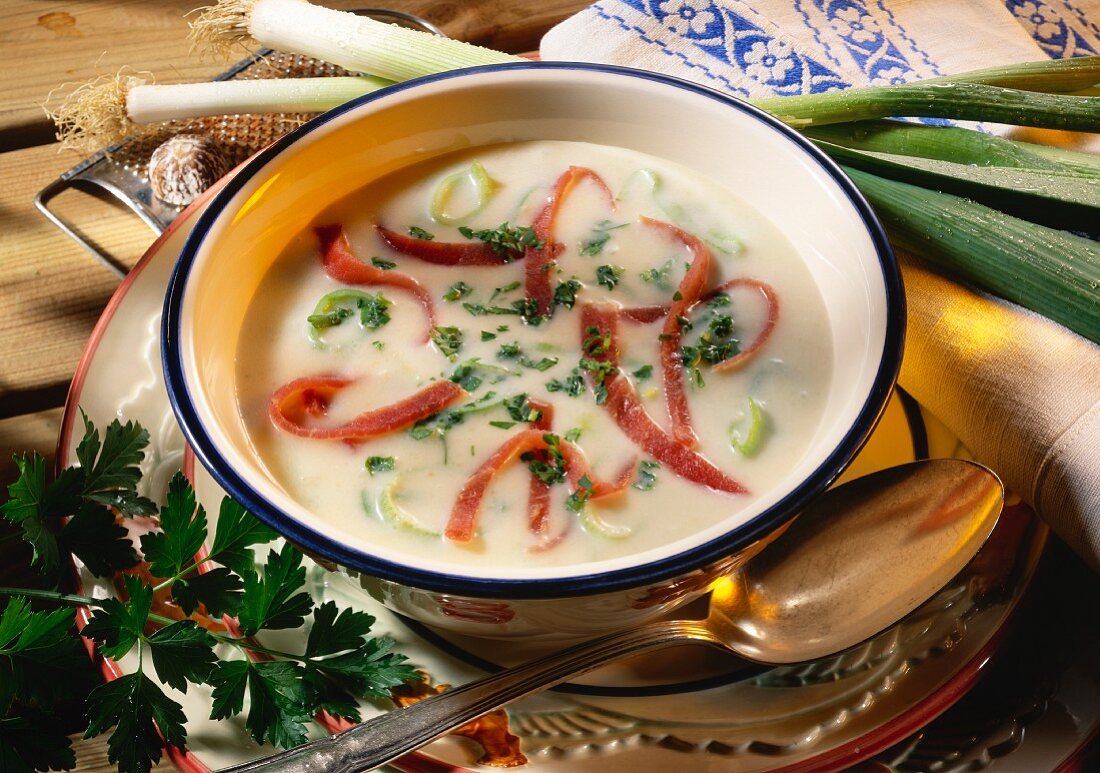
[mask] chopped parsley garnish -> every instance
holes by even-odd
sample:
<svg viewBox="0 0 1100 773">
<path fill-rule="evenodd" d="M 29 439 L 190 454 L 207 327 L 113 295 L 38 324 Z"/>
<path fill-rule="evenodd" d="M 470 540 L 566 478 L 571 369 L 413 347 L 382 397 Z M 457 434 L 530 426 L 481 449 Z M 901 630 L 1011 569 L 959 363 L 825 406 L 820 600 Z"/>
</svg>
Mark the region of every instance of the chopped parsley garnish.
<svg viewBox="0 0 1100 773">
<path fill-rule="evenodd" d="M 393 471 L 395 468 L 395 460 L 393 456 L 369 456 L 365 462 L 365 468 L 371 476 L 380 473 Z"/>
<path fill-rule="evenodd" d="M 354 315 L 357 309 L 362 327 L 373 330 L 381 327 L 391 320 L 388 310 L 392 304 L 381 292 L 375 295 L 356 290 L 343 289 L 331 292 L 322 297 L 312 313 L 306 319 L 315 332 L 330 327 L 337 326 Z"/>
<path fill-rule="evenodd" d="M 477 373 L 477 360 L 471 360 L 458 365 L 448 378 L 468 392 L 476 391 L 484 381 Z"/>
<path fill-rule="evenodd" d="M 452 326 L 434 326 L 430 332 L 430 337 L 432 341 L 448 359 L 453 360 L 461 349 L 463 338 L 463 332 L 459 328 Z"/>
<path fill-rule="evenodd" d="M 696 387 L 705 386 L 700 367 L 704 365 L 715 365 L 731 358 L 740 352 L 740 342 L 734 335 L 736 326 L 732 316 L 721 311 L 728 303 L 728 296 L 720 295 L 708 302 L 707 307 L 710 315 L 706 328 L 695 343 L 683 345 L 681 351 L 682 362 L 689 371 L 689 377 Z M 726 298 L 727 302 L 715 302 L 718 298 Z"/>
<path fill-rule="evenodd" d="M 496 334 L 492 332 L 482 330 L 480 336 L 482 342 L 493 340 L 497 338 Z"/>
<path fill-rule="evenodd" d="M 582 429 L 578 427 L 574 427 L 564 433 L 563 438 L 570 442 L 576 443 L 580 438 L 582 434 Z"/>
<path fill-rule="evenodd" d="M 654 284 L 658 287 L 665 290 L 673 289 L 670 280 L 670 275 L 674 265 L 674 260 L 671 258 L 659 267 L 651 268 L 641 272 L 640 276 L 643 281 L 647 283 Z"/>
<path fill-rule="evenodd" d="M 586 473 L 578 480 L 578 488 L 567 497 L 566 504 L 567 508 L 574 512 L 580 512 L 589 498 L 591 498 L 593 491 L 593 483 Z"/>
<path fill-rule="evenodd" d="M 391 320 L 388 310 L 393 303 L 379 293 L 374 296 L 369 296 L 360 303 L 360 322 L 365 328 L 373 330 L 382 327 Z"/>
<path fill-rule="evenodd" d="M 499 359 L 518 359 L 522 354 L 522 350 L 518 342 L 513 342 L 502 344 L 495 355 Z"/>
<path fill-rule="evenodd" d="M 571 397 L 576 397 L 582 394 L 584 390 L 584 380 L 579 368 L 574 368 L 570 374 L 564 379 L 553 379 L 545 384 L 548 392 L 563 392 Z"/>
<path fill-rule="evenodd" d="M 482 397 L 454 408 L 441 411 L 418 422 L 409 429 L 409 436 L 416 440 L 422 440 L 435 437 L 443 441 L 444 463 L 448 462 L 448 453 L 446 441 L 446 436 L 450 429 L 464 422 L 466 416 L 493 408 L 504 403 L 501 399 L 497 401 L 495 392 L 489 391 Z"/>
<path fill-rule="evenodd" d="M 505 324 L 502 324 L 497 326 L 496 331 L 499 333 L 504 332 L 508 332 L 509 330 L 509 326 Z"/>
<path fill-rule="evenodd" d="M 513 301 L 509 307 L 496 306 L 467 302 L 462 305 L 472 316 L 499 315 L 514 315 L 523 316 L 529 323 L 537 325 L 541 319 L 537 315 L 537 300 L 524 298 Z M 506 332 L 508 326 L 502 326 Z M 498 326 L 498 331 L 502 329 Z"/>
<path fill-rule="evenodd" d="M 384 350 L 385 346 L 385 342 L 378 340 L 374 340 L 376 341 L 372 341 L 372 346 L 380 351 Z"/>
<path fill-rule="evenodd" d="M 393 261 L 385 260 L 375 256 L 370 259 L 372 265 L 382 270 L 390 270 L 396 267 L 397 264 Z"/>
<path fill-rule="evenodd" d="M 491 303 L 497 296 L 509 293 L 521 287 L 521 281 L 514 281 L 506 285 L 495 288 L 489 299 Z"/>
<path fill-rule="evenodd" d="M 539 421 L 542 417 L 542 412 L 531 406 L 526 393 L 522 393 L 509 398 L 504 399 L 502 403 L 511 418 L 518 422 L 525 423 L 531 423 Z"/>
<path fill-rule="evenodd" d="M 491 250 L 506 262 L 517 259 L 522 256 L 527 248 L 540 249 L 544 246 L 544 242 L 538 239 L 533 228 L 526 226 L 510 227 L 507 221 L 494 229 L 486 229 L 475 231 L 468 227 L 463 226 L 458 229 L 461 234 L 468 239 L 476 239 L 488 244 Z"/>
<path fill-rule="evenodd" d="M 576 302 L 576 293 L 584 286 L 574 277 L 563 282 L 559 282 L 553 293 L 553 304 L 556 306 L 562 306 L 569 309 L 573 308 Z"/>
<path fill-rule="evenodd" d="M 473 288 L 463 281 L 458 281 L 450 286 L 447 291 L 442 295 L 443 299 L 449 302 L 453 302 L 468 296 L 472 293 Z"/>
<path fill-rule="evenodd" d="M 600 265 L 596 271 L 596 282 L 612 291 L 616 287 L 625 271 L 623 267 L 608 265 Z"/>
<path fill-rule="evenodd" d="M 632 488 L 642 491 L 648 491 L 652 490 L 658 480 L 654 472 L 661 467 L 659 462 L 651 460 L 644 460 L 640 463 L 635 481 L 632 484 Z"/>
<path fill-rule="evenodd" d="M 564 481 L 566 476 L 566 469 L 564 457 L 560 449 L 560 439 L 556 434 L 547 433 L 542 436 L 548 447 L 542 451 L 527 451 L 519 457 L 527 464 L 531 472 L 545 484 L 552 485 Z"/>
<path fill-rule="evenodd" d="M 647 364 L 633 371 L 631 375 L 638 380 L 644 380 L 650 378 L 652 375 L 653 369 L 652 365 Z"/>
<path fill-rule="evenodd" d="M 601 405 L 605 403 L 608 397 L 606 382 L 609 377 L 619 371 L 612 363 L 598 359 L 609 352 L 611 344 L 610 334 L 602 335 L 598 327 L 590 326 L 585 329 L 585 338 L 582 345 L 583 354 L 578 367 L 592 375 L 595 383 L 594 390 L 597 404 Z"/>
<path fill-rule="evenodd" d="M 503 421 L 495 420 L 489 422 L 490 426 L 506 430 L 516 426 L 517 422 L 511 421 Z"/>
<path fill-rule="evenodd" d="M 501 345 L 496 354 L 496 358 L 504 360 L 515 360 L 524 367 L 530 368 L 541 372 L 545 371 L 554 366 L 559 360 L 555 357 L 544 357 L 538 360 L 535 360 L 525 354 L 520 346 L 517 342 L 506 343 Z"/>
<path fill-rule="evenodd" d="M 430 233 L 418 226 L 409 226 L 408 231 L 409 235 L 415 238 L 429 241 L 435 239 L 434 234 Z"/>
<path fill-rule="evenodd" d="M 609 220 L 602 220 L 594 226 L 590 237 L 581 244 L 580 253 L 583 256 L 595 256 L 601 254 L 611 235 L 609 231 L 624 227 L 626 223 L 615 225 Z"/>
</svg>

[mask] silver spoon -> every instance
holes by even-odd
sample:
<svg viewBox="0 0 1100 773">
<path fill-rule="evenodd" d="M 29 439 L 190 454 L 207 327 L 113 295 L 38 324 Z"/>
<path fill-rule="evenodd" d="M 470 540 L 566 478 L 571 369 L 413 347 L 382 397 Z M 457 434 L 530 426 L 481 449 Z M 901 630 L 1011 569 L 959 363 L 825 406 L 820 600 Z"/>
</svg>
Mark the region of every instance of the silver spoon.
<svg viewBox="0 0 1100 773">
<path fill-rule="evenodd" d="M 1003 488 L 995 474 L 975 463 L 954 458 L 910 463 L 865 476 L 826 492 L 801 513 L 788 529 L 738 573 L 716 584 L 706 620 L 657 622 L 605 636 L 523 664 L 372 719 L 346 731 L 256 761 L 224 769 L 222 773 L 261 771 L 336 773 L 369 770 L 393 760 L 502 705 L 537 692 L 622 657 L 685 643 L 706 644 L 762 664 L 783 665 L 815 660 L 846 650 L 889 628 L 942 589 L 971 561 L 994 527 L 1003 505 Z"/>
</svg>

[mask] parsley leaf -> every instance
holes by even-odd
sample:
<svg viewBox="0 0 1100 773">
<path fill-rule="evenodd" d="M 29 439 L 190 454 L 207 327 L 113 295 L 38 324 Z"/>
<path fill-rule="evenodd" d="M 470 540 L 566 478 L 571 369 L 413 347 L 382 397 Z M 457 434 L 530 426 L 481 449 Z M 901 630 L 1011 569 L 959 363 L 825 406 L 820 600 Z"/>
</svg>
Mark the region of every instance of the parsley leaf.
<svg viewBox="0 0 1100 773">
<path fill-rule="evenodd" d="M 652 376 L 653 369 L 652 365 L 647 364 L 633 371 L 631 375 L 638 380 L 646 380 Z"/>
<path fill-rule="evenodd" d="M 140 463 L 149 440 L 148 432 L 138 424 L 128 421 L 124 426 L 117 419 L 109 424 L 105 431 L 101 448 L 98 433 L 86 415 L 81 414 L 85 427 L 85 434 L 76 450 L 83 474 L 83 494 L 85 498 L 116 509 L 126 515 L 148 515 L 156 512 L 155 503 L 137 494 L 136 486 L 141 476 Z"/>
<path fill-rule="evenodd" d="M 574 368 L 570 374 L 564 380 L 554 379 L 546 383 L 546 388 L 548 392 L 563 392 L 571 397 L 576 397 L 582 394 L 584 390 L 584 380 L 579 368 Z"/>
<path fill-rule="evenodd" d="M 66 523 L 58 536 L 58 543 L 61 549 L 67 550 L 80 558 L 92 573 L 101 577 L 110 575 L 119 568 L 130 566 L 137 562 L 137 555 L 124 527 L 119 524 L 114 513 L 99 503 L 86 500 L 81 503 L 71 519 Z"/>
<path fill-rule="evenodd" d="M 126 599 L 125 603 L 115 598 L 104 599 L 101 603 L 101 608 L 96 610 L 82 630 L 82 635 L 95 641 L 102 653 L 116 660 L 126 655 L 141 638 L 150 613 L 154 590 L 137 576 L 127 575 L 123 577 Z"/>
<path fill-rule="evenodd" d="M 202 573 L 192 572 L 187 577 L 177 580 L 172 586 L 172 598 L 188 616 L 201 604 L 210 615 L 218 615 L 229 613 L 236 613 L 240 606 L 243 594 L 243 583 L 240 577 L 224 567 L 217 567 Z"/>
<path fill-rule="evenodd" d="M 179 704 L 168 698 L 160 688 L 142 672 L 138 671 L 105 683 L 91 692 L 87 700 L 89 724 L 84 737 L 89 738 L 96 736 L 113 726 L 114 730 L 108 742 L 108 759 L 124 771 L 149 771 L 154 763 L 160 761 L 162 745 L 160 732 L 168 742 L 176 746 L 182 746 L 186 743 L 185 716 Z"/>
<path fill-rule="evenodd" d="M 375 256 L 370 259 L 372 265 L 382 270 L 391 270 L 396 267 L 397 264 L 393 261 L 385 260 Z"/>
<path fill-rule="evenodd" d="M 195 493 L 182 473 L 177 472 L 169 483 L 166 502 L 160 513 L 161 531 L 144 534 L 140 540 L 143 554 L 153 577 L 172 578 L 194 563 L 194 557 L 207 537 L 207 523 L 204 509 L 196 504 Z"/>
<path fill-rule="evenodd" d="M 640 277 L 644 282 L 654 284 L 662 290 L 668 290 L 673 289 L 670 280 L 670 275 L 674 265 L 674 260 L 670 258 L 663 264 L 659 267 L 651 268 L 645 271 L 641 272 Z"/>
<path fill-rule="evenodd" d="M 188 682 L 201 683 L 206 680 L 217 659 L 213 650 L 217 640 L 192 620 L 182 620 L 160 629 L 146 639 L 152 658 L 154 668 L 161 681 L 176 689 L 186 693 Z"/>
<path fill-rule="evenodd" d="M 566 503 L 566 507 L 574 512 L 578 512 L 582 510 L 586 502 L 593 495 L 593 484 L 587 473 L 578 480 L 578 488 L 567 497 Z"/>
<path fill-rule="evenodd" d="M 447 291 L 443 294 L 442 298 L 449 302 L 453 302 L 468 296 L 473 292 L 473 288 L 463 281 L 458 281 L 450 286 Z"/>
<path fill-rule="evenodd" d="M 17 714 L 0 719 L 0 768 L 8 773 L 30 773 L 36 770 L 70 770 L 76 766 L 75 754 L 63 728 L 59 725 L 58 718 L 33 707 L 20 706 Z"/>
<path fill-rule="evenodd" d="M 612 291 L 617 285 L 625 272 L 625 268 L 619 266 L 607 265 L 600 265 L 596 271 L 596 282 Z"/>
<path fill-rule="evenodd" d="M 379 473 L 393 471 L 395 468 L 395 460 L 393 456 L 369 456 L 365 462 L 365 468 L 371 476 Z"/>
<path fill-rule="evenodd" d="M 312 607 L 312 600 L 306 592 L 294 593 L 305 585 L 305 568 L 301 566 L 302 555 L 289 544 L 285 544 L 279 553 L 271 550 L 261 578 L 255 571 L 244 573 L 244 595 L 238 618 L 244 635 L 250 636 L 262 629 L 294 628 L 300 626 Z"/>
<path fill-rule="evenodd" d="M 434 234 L 428 232 L 422 228 L 416 225 L 408 227 L 408 234 L 415 238 L 429 241 L 435 238 Z"/>
<path fill-rule="evenodd" d="M 615 225 L 611 220 L 602 220 L 594 226 L 590 236 L 581 244 L 580 253 L 583 256 L 595 256 L 601 254 L 611 235 L 609 231 L 624 227 L 626 223 Z"/>
<path fill-rule="evenodd" d="M 220 508 L 214 537 L 209 554 L 212 559 L 240 574 L 254 569 L 255 558 L 252 546 L 271 542 L 277 538 L 277 533 L 250 513 L 241 505 L 229 497 L 223 497 Z"/>
<path fill-rule="evenodd" d="M 434 326 L 430 332 L 431 339 L 439 349 L 448 359 L 453 360 L 462 347 L 463 337 L 463 331 L 457 327 L 451 326 Z"/>
<path fill-rule="evenodd" d="M 285 661 L 268 661 L 249 664 L 249 688 L 250 706 L 245 725 L 258 743 L 268 740 L 275 745 L 287 748 L 306 742 L 306 724 L 312 722 L 312 714 L 307 707 L 301 667 L 296 664 Z"/>
<path fill-rule="evenodd" d="M 513 260 L 522 256 L 528 248 L 541 250 L 544 246 L 544 242 L 538 239 L 533 228 L 526 226 L 510 227 L 506 221 L 494 229 L 485 229 L 476 231 L 464 225 L 458 228 L 459 232 L 468 239 L 476 239 L 488 244 L 491 250 L 506 262 Z"/>
<path fill-rule="evenodd" d="M 46 463 L 41 455 L 35 453 L 29 456 L 14 456 L 13 460 L 20 473 L 18 478 L 8 488 L 8 501 L 1 506 L 5 520 L 21 528 L 22 538 L 32 546 L 32 564 L 38 566 L 45 575 L 52 577 L 57 573 L 60 565 L 59 550 L 56 537 L 48 527 L 45 519 L 50 509 L 47 504 L 46 475 Z"/>
<path fill-rule="evenodd" d="M 648 491 L 652 490 L 658 480 L 654 472 L 661 467 L 660 463 L 652 460 L 643 460 L 639 466 L 636 478 L 632 484 L 632 488 L 642 491 Z"/>
<path fill-rule="evenodd" d="M 569 309 L 573 308 L 576 302 L 576 293 L 584 286 L 574 277 L 566 281 L 559 282 L 553 293 L 553 304 L 556 306 L 562 306 Z"/>
</svg>

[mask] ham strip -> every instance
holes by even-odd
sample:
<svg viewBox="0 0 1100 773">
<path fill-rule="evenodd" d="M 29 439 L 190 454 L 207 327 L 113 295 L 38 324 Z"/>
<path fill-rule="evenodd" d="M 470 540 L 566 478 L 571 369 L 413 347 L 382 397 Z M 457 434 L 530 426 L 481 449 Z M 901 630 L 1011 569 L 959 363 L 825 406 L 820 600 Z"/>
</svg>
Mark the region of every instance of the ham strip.
<svg viewBox="0 0 1100 773">
<path fill-rule="evenodd" d="M 730 494 L 744 494 L 749 492 L 744 486 L 719 469 L 703 456 L 679 442 L 655 422 L 645 409 L 628 379 L 619 371 L 619 346 L 617 325 L 620 312 L 618 308 L 608 305 L 585 304 L 582 310 L 582 342 L 589 338 L 588 330 L 595 327 L 600 338 L 610 341 L 603 351 L 590 353 L 592 359 L 612 365 L 614 369 L 603 378 L 607 393 L 605 407 L 619 428 L 641 449 L 684 479 Z"/>
<path fill-rule="evenodd" d="M 320 240 L 324 267 L 327 274 L 333 279 L 344 284 L 375 286 L 392 286 L 406 291 L 416 296 L 425 311 L 429 324 L 429 329 L 425 336 L 425 341 L 429 339 L 430 329 L 436 325 L 436 314 L 433 300 L 427 290 L 414 278 L 404 273 L 393 270 L 384 270 L 361 261 L 354 255 L 342 226 L 330 225 L 315 228 L 315 232 Z"/>
<path fill-rule="evenodd" d="M 437 381 L 407 397 L 389 405 L 362 413 L 350 421 L 336 426 L 307 426 L 307 418 L 317 419 L 326 416 L 331 401 L 337 394 L 352 383 L 351 379 L 335 376 L 310 376 L 293 380 L 276 391 L 269 402 L 269 418 L 278 429 L 297 436 L 321 440 L 361 441 L 400 431 L 434 414 L 458 400 L 468 396 L 467 392 L 450 380 Z"/>
<path fill-rule="evenodd" d="M 530 248 L 526 249 L 525 284 L 527 298 L 536 302 L 536 315 L 548 316 L 552 313 L 553 301 L 552 272 L 554 262 L 565 246 L 554 240 L 554 225 L 560 208 L 569 194 L 577 184 L 586 179 L 590 180 L 602 190 L 613 210 L 614 202 L 612 193 L 604 180 L 594 171 L 585 167 L 570 166 L 555 182 L 542 209 L 536 215 L 531 226 L 542 245 L 540 249 Z"/>
<path fill-rule="evenodd" d="M 391 248 L 400 253 L 435 265 L 458 266 L 497 266 L 512 262 L 503 258 L 492 250 L 489 244 L 482 242 L 456 243 L 440 242 L 432 240 L 420 239 L 390 230 L 381 225 L 374 226 L 380 236 Z"/>
</svg>

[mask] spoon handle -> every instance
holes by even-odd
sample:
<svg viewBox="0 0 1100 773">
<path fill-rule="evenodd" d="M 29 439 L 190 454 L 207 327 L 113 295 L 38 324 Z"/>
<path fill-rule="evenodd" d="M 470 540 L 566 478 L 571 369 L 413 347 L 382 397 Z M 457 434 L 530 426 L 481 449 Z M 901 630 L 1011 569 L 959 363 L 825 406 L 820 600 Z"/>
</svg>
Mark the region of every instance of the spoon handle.
<svg viewBox="0 0 1100 773">
<path fill-rule="evenodd" d="M 721 642 L 699 621 L 668 621 L 607 635 L 528 662 L 377 717 L 350 729 L 262 759 L 223 769 L 219 773 L 244 773 L 248 771 L 268 771 L 272 773 L 346 773 L 370 770 L 402 756 L 507 703 L 535 693 L 622 657 L 691 641 L 722 647 Z"/>
</svg>

